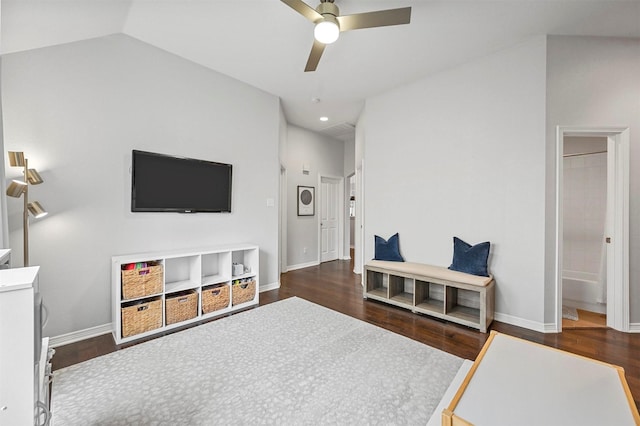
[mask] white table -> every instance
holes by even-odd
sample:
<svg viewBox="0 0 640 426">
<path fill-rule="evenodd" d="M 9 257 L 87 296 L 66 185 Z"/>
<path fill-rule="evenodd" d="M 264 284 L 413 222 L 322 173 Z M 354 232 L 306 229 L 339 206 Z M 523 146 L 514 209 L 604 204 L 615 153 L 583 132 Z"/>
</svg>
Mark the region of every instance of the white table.
<svg viewBox="0 0 640 426">
<path fill-rule="evenodd" d="M 521 426 L 586 425 L 640 425 L 640 417 L 626 381 L 622 368 L 510 336 L 493 331 L 471 369 L 449 405 L 442 413 L 442 426 L 470 425 L 482 426 L 517 425 Z"/>
</svg>

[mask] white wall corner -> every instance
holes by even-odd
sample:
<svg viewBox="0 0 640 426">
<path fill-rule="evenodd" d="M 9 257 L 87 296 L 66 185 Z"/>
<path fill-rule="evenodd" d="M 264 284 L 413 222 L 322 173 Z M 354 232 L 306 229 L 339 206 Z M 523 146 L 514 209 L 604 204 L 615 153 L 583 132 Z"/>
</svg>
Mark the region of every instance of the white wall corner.
<svg viewBox="0 0 640 426">
<path fill-rule="evenodd" d="M 278 281 L 264 285 L 260 285 L 259 288 L 259 293 L 260 293 L 272 290 L 279 289 L 280 287 L 280 282 Z"/>
<path fill-rule="evenodd" d="M 554 323 L 544 323 L 543 325 L 544 329 L 543 333 L 559 333 L 559 331 L 557 325 Z"/>
<path fill-rule="evenodd" d="M 310 262 L 293 265 L 290 265 L 287 267 L 287 271 L 291 271 L 319 265 L 319 260 L 315 260 Z"/>
<path fill-rule="evenodd" d="M 555 324 L 543 323 L 522 318 L 511 315 L 495 312 L 494 317 L 495 320 L 501 322 L 520 327 L 543 333 L 549 333 L 556 332 Z"/>
<path fill-rule="evenodd" d="M 630 323 L 629 326 L 629 333 L 640 333 L 640 323 Z"/>
<path fill-rule="evenodd" d="M 77 342 L 83 340 L 95 337 L 112 332 L 112 323 L 108 323 L 102 325 L 81 330 L 56 336 L 50 338 L 49 345 L 53 348 Z"/>
</svg>

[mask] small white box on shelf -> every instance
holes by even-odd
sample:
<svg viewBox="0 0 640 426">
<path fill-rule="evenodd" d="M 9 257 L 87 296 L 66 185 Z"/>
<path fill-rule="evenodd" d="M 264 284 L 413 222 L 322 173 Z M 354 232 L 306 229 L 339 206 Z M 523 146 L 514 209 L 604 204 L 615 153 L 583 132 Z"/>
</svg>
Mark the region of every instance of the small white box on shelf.
<svg viewBox="0 0 640 426">
<path fill-rule="evenodd" d="M 233 263 L 233 268 L 232 275 L 235 276 L 241 275 L 244 274 L 244 265 L 239 263 Z"/>
</svg>

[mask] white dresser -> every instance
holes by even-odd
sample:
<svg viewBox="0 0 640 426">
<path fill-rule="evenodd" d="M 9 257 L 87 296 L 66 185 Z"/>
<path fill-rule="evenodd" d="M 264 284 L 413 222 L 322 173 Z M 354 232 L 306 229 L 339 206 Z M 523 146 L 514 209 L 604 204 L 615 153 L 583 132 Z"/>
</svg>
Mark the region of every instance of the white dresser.
<svg viewBox="0 0 640 426">
<path fill-rule="evenodd" d="M 38 278 L 39 266 L 0 270 L 0 425 L 22 426 L 47 423 L 49 418 L 48 407 L 48 395 L 44 391 L 48 382 L 46 375 L 49 360 L 48 351 L 48 338 L 43 345 L 41 335 L 41 305 L 38 290 Z"/>
</svg>

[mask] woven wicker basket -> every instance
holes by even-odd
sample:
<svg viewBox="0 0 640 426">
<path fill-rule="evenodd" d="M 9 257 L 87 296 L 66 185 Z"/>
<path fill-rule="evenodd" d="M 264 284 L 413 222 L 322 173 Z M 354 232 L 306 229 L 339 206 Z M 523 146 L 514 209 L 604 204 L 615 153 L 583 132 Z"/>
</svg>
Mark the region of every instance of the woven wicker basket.
<svg viewBox="0 0 640 426">
<path fill-rule="evenodd" d="M 122 270 L 122 294 L 123 300 L 132 299 L 162 293 L 163 272 L 163 268 L 161 264 L 154 264 L 145 268 L 128 270 Z"/>
<path fill-rule="evenodd" d="M 255 296 L 256 286 L 256 280 L 251 281 L 232 285 L 232 305 L 236 305 L 247 302 L 253 300 Z"/>
<path fill-rule="evenodd" d="M 153 299 L 121 308 L 122 333 L 122 337 L 127 337 L 131 336 L 162 327 L 162 303 L 161 299 Z"/>
<path fill-rule="evenodd" d="M 202 313 L 205 314 L 229 307 L 229 285 L 225 284 L 218 284 L 212 286 L 206 287 L 202 289 Z"/>
<path fill-rule="evenodd" d="M 167 296 L 165 303 L 165 319 L 166 325 L 169 325 L 197 317 L 198 295 L 194 290 L 189 290 L 189 291 L 177 293 Z"/>
</svg>

